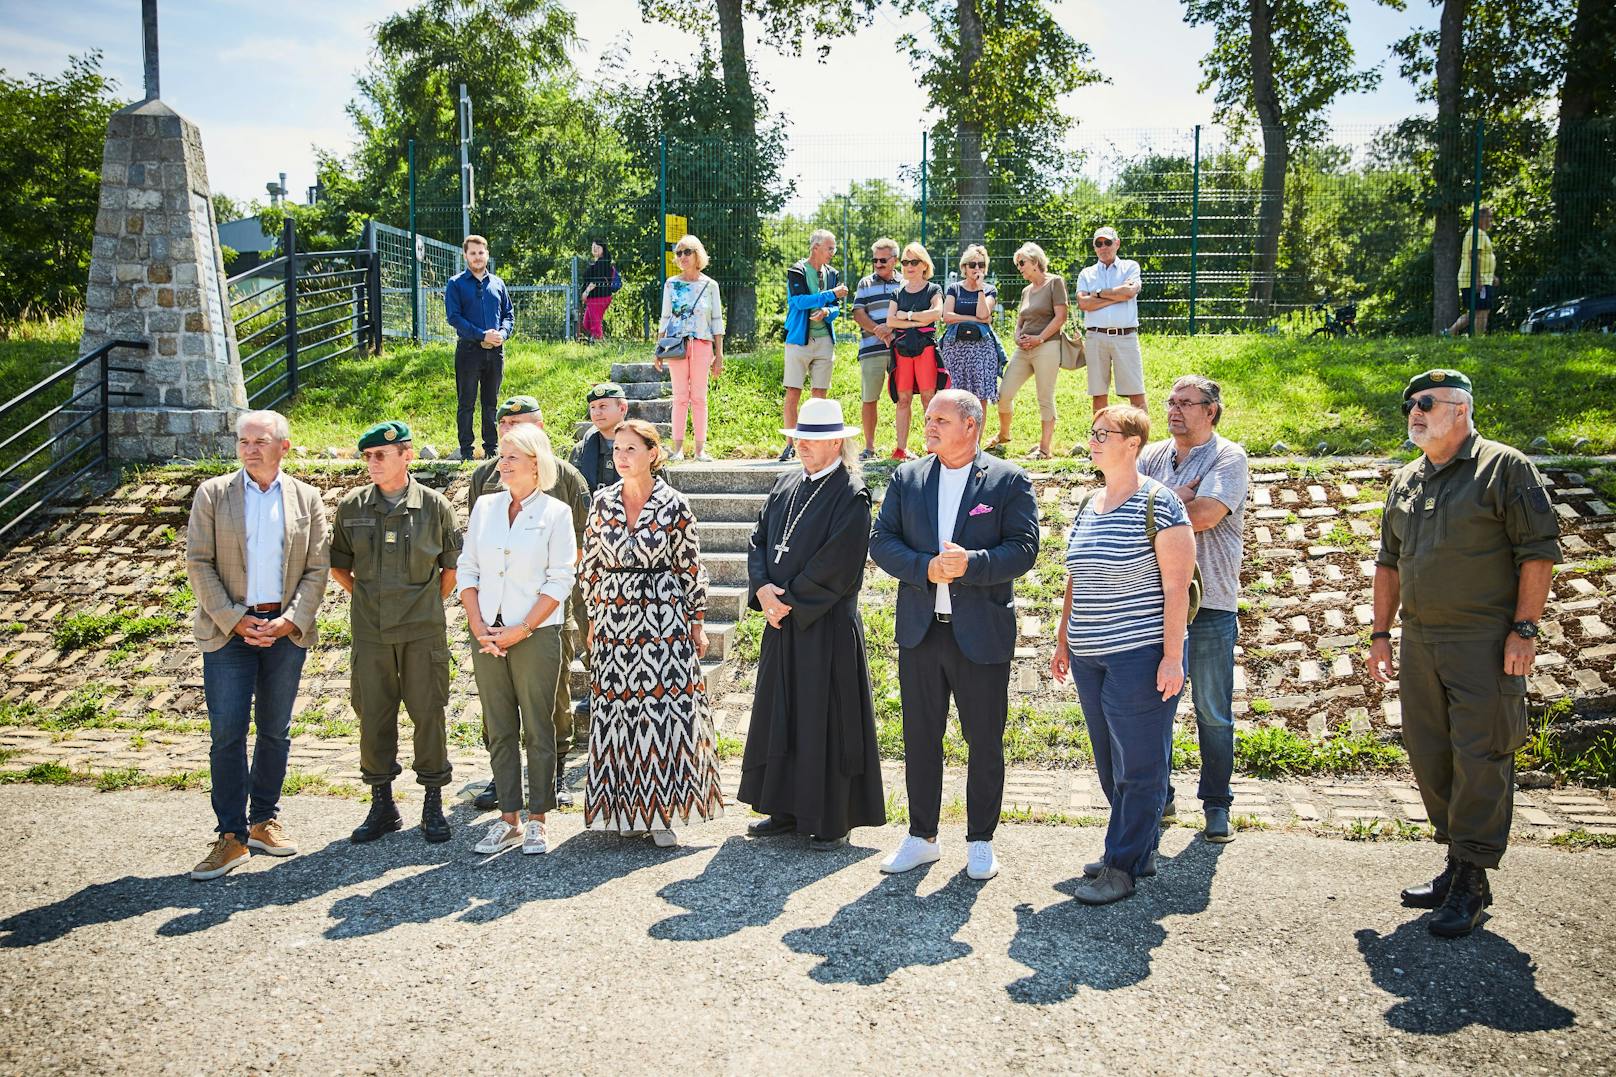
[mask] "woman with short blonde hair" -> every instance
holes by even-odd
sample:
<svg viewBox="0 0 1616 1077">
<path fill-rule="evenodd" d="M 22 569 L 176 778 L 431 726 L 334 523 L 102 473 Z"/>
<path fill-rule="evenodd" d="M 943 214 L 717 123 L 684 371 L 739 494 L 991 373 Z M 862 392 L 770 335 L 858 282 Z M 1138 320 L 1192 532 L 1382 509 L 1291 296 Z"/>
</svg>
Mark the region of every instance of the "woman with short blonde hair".
<svg viewBox="0 0 1616 1077">
<path fill-rule="evenodd" d="M 942 320 L 946 327 L 940 346 L 941 357 L 948 374 L 950 387 L 969 392 L 981 402 L 985 413 L 989 404 L 999 398 L 999 377 L 1007 358 L 992 326 L 992 318 L 997 302 L 997 288 L 985 281 L 989 260 L 986 248 L 977 243 L 966 247 L 959 260 L 961 279 L 946 288 Z"/>
<path fill-rule="evenodd" d="M 697 236 L 686 234 L 673 246 L 680 271 L 665 281 L 662 298 L 660 339 L 683 341 L 683 354 L 663 356 L 660 346 L 652 364 L 658 372 L 667 365 L 672 383 L 673 462 L 683 461 L 687 414 L 692 428 L 695 461 L 710 462 L 707 452 L 709 378 L 722 374 L 725 324 L 717 283 L 703 272 L 710 259 L 704 246 Z"/>
<path fill-rule="evenodd" d="M 1070 303 L 1066 282 L 1060 275 L 1048 272 L 1048 257 L 1038 244 L 1027 242 L 1016 251 L 1015 263 L 1028 285 L 1022 292 L 1015 330 L 1016 351 L 1006 366 L 998 398 L 999 432 L 992 445 L 999 446 L 1009 445 L 1015 397 L 1027 380 L 1034 379 L 1041 423 L 1040 444 L 1025 455 L 1031 460 L 1050 459 L 1056 421 L 1055 390 L 1060 367 L 1060 343 L 1057 338 L 1064 330 Z"/>
<path fill-rule="evenodd" d="M 931 257 L 922 244 L 911 242 L 902 251 L 900 263 L 904 284 L 894 294 L 888 306 L 887 326 L 894 331 L 892 343 L 894 364 L 891 370 L 897 401 L 895 424 L 897 443 L 891 458 L 897 460 L 914 459 L 907 447 L 912 417 L 912 399 L 916 391 L 920 392 L 923 412 L 936 390 L 941 363 L 936 350 L 937 326 L 943 315 L 943 291 L 931 278 L 935 270 Z"/>
</svg>

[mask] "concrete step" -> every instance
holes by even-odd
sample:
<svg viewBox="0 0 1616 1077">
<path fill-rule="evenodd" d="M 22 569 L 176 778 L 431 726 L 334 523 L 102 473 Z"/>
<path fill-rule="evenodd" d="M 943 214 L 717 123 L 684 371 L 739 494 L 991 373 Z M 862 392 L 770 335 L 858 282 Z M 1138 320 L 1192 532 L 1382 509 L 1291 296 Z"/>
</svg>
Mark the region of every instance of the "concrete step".
<svg viewBox="0 0 1616 1077">
<path fill-rule="evenodd" d="M 782 475 L 801 471 L 801 464 L 794 462 L 783 464 L 755 461 L 716 461 L 712 463 L 698 463 L 687 461 L 668 467 L 665 475 L 670 484 L 687 494 L 705 493 L 720 494 L 767 494 Z"/>
<path fill-rule="evenodd" d="M 613 363 L 611 367 L 611 380 L 627 387 L 631 383 L 669 381 L 669 376 L 665 369 L 661 372 L 656 371 L 650 361 L 630 363 Z"/>
<path fill-rule="evenodd" d="M 582 440 L 592 427 L 591 423 L 585 421 L 575 424 L 573 435 L 573 443 L 575 444 Z M 655 423 L 659 433 L 665 444 L 671 440 L 672 434 L 672 426 L 670 421 L 660 421 Z"/>
<path fill-rule="evenodd" d="M 673 402 L 671 398 L 639 400 L 630 400 L 628 405 L 629 417 L 660 423 L 667 423 L 671 421 Z"/>
<path fill-rule="evenodd" d="M 671 386 L 668 382 L 654 381 L 644 381 L 642 382 L 630 382 L 623 385 L 626 397 L 629 401 L 671 398 Z"/>
<path fill-rule="evenodd" d="M 754 524 L 766 500 L 766 494 L 690 493 L 685 496 L 697 520 L 701 522 L 734 522 Z"/>
<path fill-rule="evenodd" d="M 699 525 L 700 544 L 703 556 L 712 553 L 735 552 L 744 553 L 748 551 L 750 538 L 755 528 L 755 522 L 726 522 L 702 521 Z"/>
<path fill-rule="evenodd" d="M 731 586 L 744 587 L 748 581 L 747 555 L 744 553 L 708 552 L 704 550 L 701 556 L 702 564 L 706 567 L 710 583 Z"/>
<path fill-rule="evenodd" d="M 738 586 L 716 585 L 709 581 L 707 618 L 712 625 L 737 621 L 746 613 L 747 600 L 747 587 L 743 584 Z"/>
</svg>

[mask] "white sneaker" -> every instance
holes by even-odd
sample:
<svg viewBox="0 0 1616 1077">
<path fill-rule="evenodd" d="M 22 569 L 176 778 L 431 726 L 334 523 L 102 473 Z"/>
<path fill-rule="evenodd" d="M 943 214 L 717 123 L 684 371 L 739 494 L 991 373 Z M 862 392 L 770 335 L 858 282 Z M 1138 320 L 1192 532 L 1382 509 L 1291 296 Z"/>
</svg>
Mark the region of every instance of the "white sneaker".
<svg viewBox="0 0 1616 1077">
<path fill-rule="evenodd" d="M 667 848 L 676 846 L 679 842 L 676 833 L 671 829 L 652 829 L 651 834 L 652 840 L 657 847 Z"/>
<path fill-rule="evenodd" d="M 968 845 L 967 874 L 973 880 L 985 881 L 994 878 L 999 872 L 1000 866 L 995 855 L 991 841 L 969 841 Z"/>
<path fill-rule="evenodd" d="M 530 819 L 526 824 L 522 842 L 521 853 L 529 855 L 538 855 L 547 853 L 546 831 L 544 822 Z"/>
<path fill-rule="evenodd" d="M 908 835 L 893 854 L 881 863 L 880 870 L 885 873 L 894 874 L 906 872 L 920 866 L 938 861 L 940 857 L 940 842 L 935 840 L 930 841 L 913 835 Z"/>
<path fill-rule="evenodd" d="M 715 459 L 704 450 L 696 452 L 692 459 L 697 462 L 710 463 Z"/>
<path fill-rule="evenodd" d="M 672 452 L 668 458 L 669 462 L 673 463 L 682 462 L 685 458 L 685 454 L 681 448 Z"/>
<path fill-rule="evenodd" d="M 473 848 L 477 854 L 493 854 L 521 843 L 523 839 L 522 829 L 501 819 L 497 819 L 489 828 L 484 838 Z"/>
</svg>

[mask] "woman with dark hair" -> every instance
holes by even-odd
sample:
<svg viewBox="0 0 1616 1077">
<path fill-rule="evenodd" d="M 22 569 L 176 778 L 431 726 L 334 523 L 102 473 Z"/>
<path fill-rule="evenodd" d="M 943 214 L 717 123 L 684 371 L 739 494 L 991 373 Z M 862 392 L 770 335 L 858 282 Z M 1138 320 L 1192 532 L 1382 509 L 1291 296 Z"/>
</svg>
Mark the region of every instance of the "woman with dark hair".
<svg viewBox="0 0 1616 1077">
<path fill-rule="evenodd" d="M 581 295 L 583 312 L 579 339 L 585 342 L 595 342 L 604 338 L 603 317 L 612 300 L 615 270 L 610 259 L 609 250 L 604 238 L 592 237 L 591 242 L 591 261 L 584 271 Z"/>
</svg>

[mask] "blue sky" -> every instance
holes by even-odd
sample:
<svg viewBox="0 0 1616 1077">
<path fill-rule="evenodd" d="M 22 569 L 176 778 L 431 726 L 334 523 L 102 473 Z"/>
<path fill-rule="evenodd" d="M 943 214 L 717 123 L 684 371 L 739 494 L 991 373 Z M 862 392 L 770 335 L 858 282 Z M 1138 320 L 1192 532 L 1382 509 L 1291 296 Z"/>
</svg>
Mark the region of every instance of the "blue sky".
<svg viewBox="0 0 1616 1077">
<path fill-rule="evenodd" d="M 353 138 L 343 107 L 354 96 L 354 77 L 366 62 L 370 26 L 409 4 L 392 0 L 282 0 L 274 4 L 241 0 L 160 0 L 163 98 L 201 126 L 213 187 L 238 198 L 262 197 L 265 183 L 285 170 L 291 190 L 300 193 L 312 180 L 312 145 L 342 151 Z M 1199 59 L 1210 46 L 1210 30 L 1184 26 L 1180 0 L 1132 0 L 1127 4 L 1056 0 L 1053 7 L 1067 28 L 1093 48 L 1095 63 L 1111 82 L 1078 90 L 1061 103 L 1079 122 L 1079 142 L 1119 141 L 1211 121 L 1211 96 L 1198 94 Z M 825 137 L 827 107 L 839 115 L 878 87 L 893 116 L 922 115 L 926 100 L 891 40 L 919 23 L 884 13 L 869 30 L 835 45 L 827 62 L 781 56 L 755 40 L 750 47 L 776 105 L 790 120 L 798 141 L 788 165 L 808 194 L 859 169 L 849 158 L 876 144 L 870 136 Z M 70 55 L 100 48 L 107 69 L 129 97 L 141 94 L 139 0 L 70 0 L 66 5 L 0 0 L 0 64 L 9 74 L 58 71 Z M 1387 48 L 1413 25 L 1433 26 L 1437 12 L 1424 0 L 1411 0 L 1408 12 L 1393 11 L 1368 0 L 1347 0 L 1353 19 L 1351 35 L 1361 65 L 1382 64 L 1381 88 L 1339 101 L 1332 116 L 1343 128 L 1385 123 L 1419 111 L 1410 87 L 1398 77 Z M 582 42 L 574 58 L 585 79 L 596 75 L 601 54 L 612 44 L 626 44 L 632 67 L 683 62 L 698 44 L 693 38 L 641 22 L 635 0 L 568 0 L 577 11 Z"/>
</svg>

